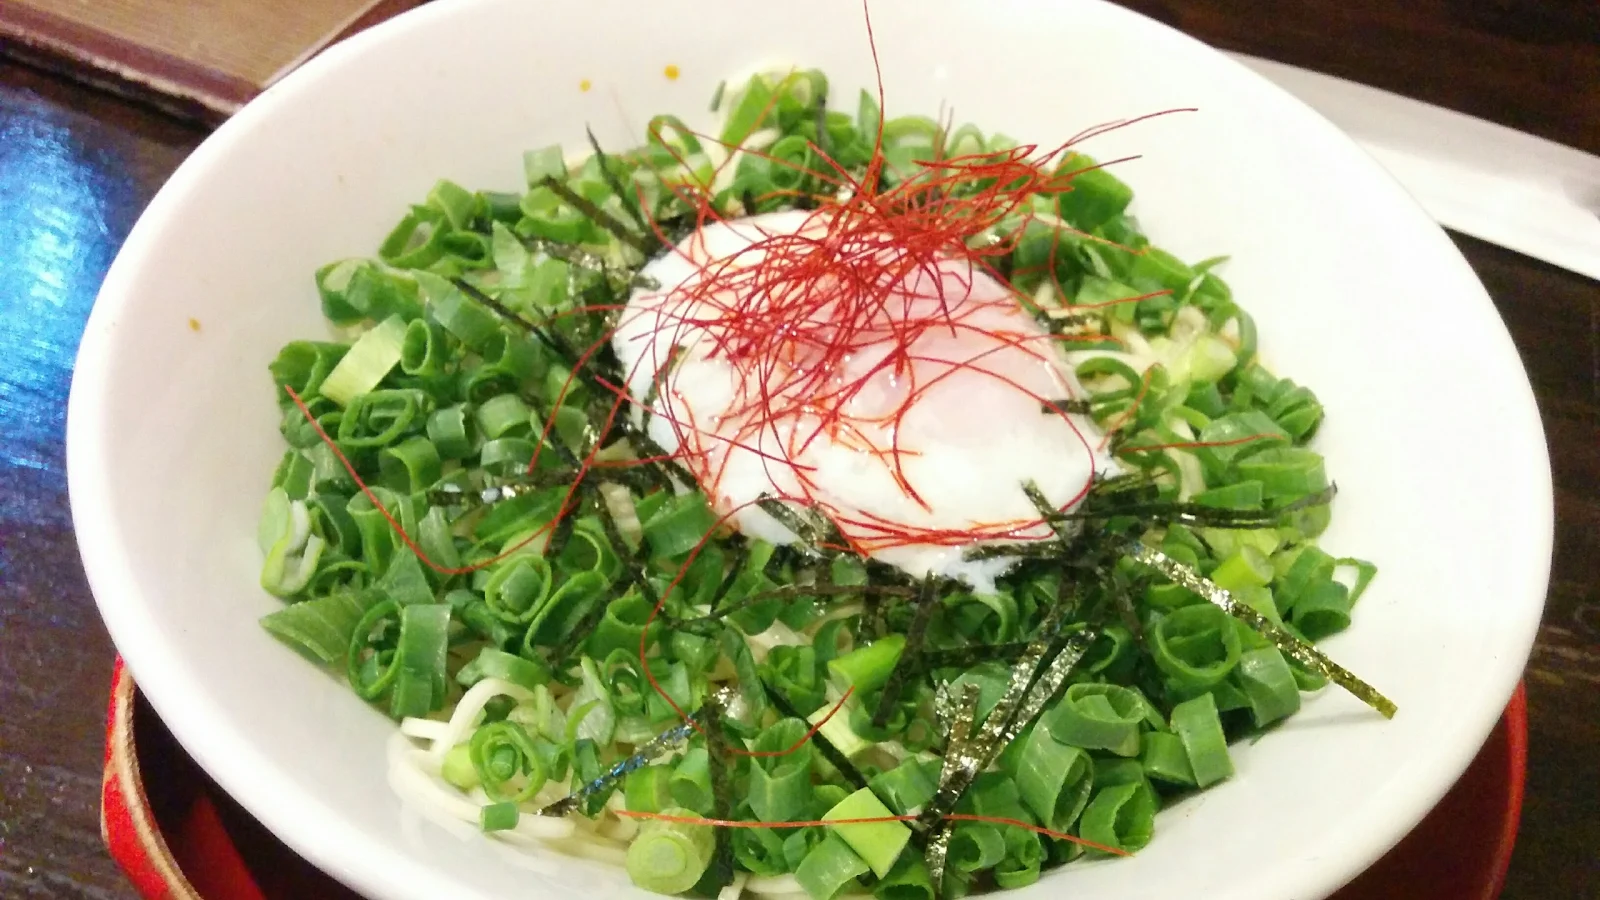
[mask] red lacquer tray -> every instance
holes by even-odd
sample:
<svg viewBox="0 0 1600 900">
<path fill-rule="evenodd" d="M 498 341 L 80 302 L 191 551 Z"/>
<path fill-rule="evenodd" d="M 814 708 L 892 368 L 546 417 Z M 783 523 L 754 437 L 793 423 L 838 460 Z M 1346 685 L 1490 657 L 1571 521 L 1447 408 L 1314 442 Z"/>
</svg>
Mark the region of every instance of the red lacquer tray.
<svg viewBox="0 0 1600 900">
<path fill-rule="evenodd" d="M 119 660 L 115 671 L 110 705 L 102 813 L 103 834 L 113 855 L 146 900 L 360 900 L 357 896 L 298 857 L 224 794 L 183 751 L 142 698 Z M 1524 695 L 1520 685 L 1500 722 L 1470 768 L 1434 811 L 1389 854 L 1331 900 L 1493 900 L 1500 895 L 1516 836 L 1522 803 L 1528 731 Z"/>
</svg>

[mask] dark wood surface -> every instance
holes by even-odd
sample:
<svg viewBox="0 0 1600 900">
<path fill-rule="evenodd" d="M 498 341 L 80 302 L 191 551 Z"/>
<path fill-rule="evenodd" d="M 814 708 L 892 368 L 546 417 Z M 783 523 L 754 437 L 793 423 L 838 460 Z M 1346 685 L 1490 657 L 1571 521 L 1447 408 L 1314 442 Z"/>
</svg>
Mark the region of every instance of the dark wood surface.
<svg viewBox="0 0 1600 900">
<path fill-rule="evenodd" d="M 113 652 L 82 577 L 67 507 L 62 434 L 73 352 L 99 281 L 135 218 L 161 182 L 205 134 L 137 106 L 0 62 L 0 898 L 129 898 L 133 895 L 101 847 L 97 817 L 104 707 Z M 1600 284 L 1471 239 L 1456 239 L 1492 293 L 1523 356 L 1543 411 L 1556 482 L 1557 537 L 1549 605 L 1527 676 L 1531 753 L 1523 827 L 1505 894 L 1507 898 L 1585 898 L 1600 895 L 1600 542 Z M 1600 4 L 1592 0 L 1300 0 L 1130 0 L 1127 4 L 1221 45 L 1354 78 L 1600 152 Z"/>
</svg>

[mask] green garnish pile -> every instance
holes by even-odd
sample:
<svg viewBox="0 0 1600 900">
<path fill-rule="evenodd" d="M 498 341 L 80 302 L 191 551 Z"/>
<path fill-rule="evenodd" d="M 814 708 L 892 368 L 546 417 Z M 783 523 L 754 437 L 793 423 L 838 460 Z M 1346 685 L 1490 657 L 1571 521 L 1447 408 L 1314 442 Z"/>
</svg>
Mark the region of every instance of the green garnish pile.
<svg viewBox="0 0 1600 900">
<path fill-rule="evenodd" d="M 1192 266 L 1152 246 L 1127 210 L 1133 191 L 1103 168 L 1077 176 L 1069 192 L 1040 196 L 980 240 L 1016 239 L 1002 265 L 1024 305 L 1081 350 L 1138 344 L 1144 351 L 1073 356 L 1088 394 L 1080 410 L 1112 434 L 1125 473 L 1105 480 L 1069 515 L 1049 514 L 1060 540 L 1029 545 L 992 595 L 952 582 L 925 581 L 831 548 L 829 524 L 805 509 L 777 510 L 806 541 L 782 547 L 725 533 L 684 563 L 718 518 L 670 462 L 629 463 L 658 453 L 626 415 L 611 415 L 623 377 L 604 342 L 660 239 L 694 227 L 694 208 L 673 186 L 698 186 L 727 217 L 813 202 L 829 157 L 859 177 L 874 152 L 881 114 L 865 93 L 855 116 L 828 109 L 821 72 L 759 77 L 725 98 L 721 145 L 762 144 L 716 180 L 723 152 L 670 117 L 653 119 L 645 145 L 567 165 L 558 146 L 528 153 L 525 193 L 474 192 L 443 180 L 408 212 L 371 259 L 338 260 L 316 273 L 323 311 L 351 339 L 291 342 L 271 365 L 288 449 L 274 476 L 260 528 L 264 588 L 288 602 L 262 624 L 296 650 L 343 673 L 354 691 L 394 717 L 447 718 L 464 690 L 488 678 L 505 685 L 434 773 L 478 800 L 484 831 L 506 832 L 540 810 L 604 818 L 620 836 L 619 810 L 674 816 L 643 822 L 625 855 L 632 879 L 652 891 L 714 894 L 736 876 L 789 876 L 817 900 L 855 889 L 901 900 L 1031 884 L 1046 870 L 1099 850 L 992 819 L 1011 820 L 1129 853 L 1146 845 L 1161 807 L 1231 776 L 1228 744 L 1272 727 L 1332 677 L 1389 715 L 1388 702 L 1308 646 L 1345 628 L 1374 567 L 1318 548 L 1333 493 L 1320 455 L 1307 446 L 1324 413 L 1314 395 L 1259 363 L 1253 324 L 1209 262 Z M 1009 138 L 910 116 L 882 122 L 886 181 L 914 176 L 916 160 L 1010 150 Z M 915 817 L 911 820 L 776 828 L 711 827 L 695 818 L 772 823 Z M 849 699 L 809 742 L 801 740 L 848 691 Z M 1074 152 L 1057 163 L 1067 173 L 1093 164 Z"/>
</svg>

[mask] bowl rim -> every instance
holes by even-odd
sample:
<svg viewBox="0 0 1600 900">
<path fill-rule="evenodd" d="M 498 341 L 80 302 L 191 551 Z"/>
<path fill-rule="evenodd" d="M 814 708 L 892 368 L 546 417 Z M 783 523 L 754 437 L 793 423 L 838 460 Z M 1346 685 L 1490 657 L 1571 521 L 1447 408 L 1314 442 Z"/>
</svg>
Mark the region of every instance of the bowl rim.
<svg viewBox="0 0 1600 900">
<path fill-rule="evenodd" d="M 85 572 L 106 627 L 151 703 L 187 751 L 219 785 L 296 852 L 352 888 L 373 896 L 419 900 L 459 891 L 455 880 L 386 847 L 305 787 L 289 771 L 274 767 L 243 733 L 207 726 L 219 705 L 181 678 L 168 659 L 181 644 L 156 627 L 134 582 L 131 564 L 109 519 L 95 509 L 96 499 L 107 491 L 111 449 L 97 430 L 109 385 L 108 359 L 115 340 L 114 320 L 133 300 L 125 285 L 133 281 L 147 248 L 157 244 L 163 228 L 188 202 L 200 174 L 246 140 L 281 107 L 299 102 L 323 78 L 355 64 L 392 37 L 470 8 L 498 4 L 509 0 L 458 0 L 452 4 L 423 4 L 331 47 L 264 92 L 216 130 L 175 171 L 138 220 L 110 268 L 91 313 L 78 352 L 68 404 L 66 448 L 70 506 Z M 1529 616 L 1521 633 L 1506 633 L 1502 645 L 1517 665 L 1505 666 L 1461 728 L 1468 738 L 1439 749 L 1433 778 L 1412 783 L 1387 795 L 1370 818 L 1384 825 L 1352 838 L 1337 860 L 1273 885 L 1307 897 L 1326 897 L 1372 864 L 1412 830 L 1461 776 L 1486 741 L 1514 691 L 1530 655 L 1540 616 Z M 1381 165 L 1332 123 L 1297 98 L 1226 54 L 1161 22 L 1104 0 L 1080 0 L 1127 25 L 1213 56 L 1217 65 L 1274 96 L 1279 113 L 1364 171 L 1433 234 L 1418 239 L 1439 241 L 1482 288 L 1450 239 Z M 1544 606 L 1554 542 L 1554 506 L 1548 446 L 1539 423 L 1538 406 L 1516 348 L 1501 319 L 1494 337 L 1524 375 L 1514 388 L 1523 411 L 1532 413 L 1540 464 L 1530 476 L 1539 520 L 1527 523 L 1530 545 L 1538 550 L 1539 564 L 1526 574 Z"/>
</svg>

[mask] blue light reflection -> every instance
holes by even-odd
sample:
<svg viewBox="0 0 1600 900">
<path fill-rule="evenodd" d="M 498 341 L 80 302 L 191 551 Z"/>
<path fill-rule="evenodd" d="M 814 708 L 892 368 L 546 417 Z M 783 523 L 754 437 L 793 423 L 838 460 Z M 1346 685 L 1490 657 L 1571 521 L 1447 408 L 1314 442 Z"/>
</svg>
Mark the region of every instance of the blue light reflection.
<svg viewBox="0 0 1600 900">
<path fill-rule="evenodd" d="M 145 200 L 126 161 L 114 146 L 86 147 L 76 136 L 70 114 L 25 92 L 0 92 L 0 521 L 44 523 L 65 516 L 64 424 L 65 409 L 76 350 L 97 291 L 112 260 Z"/>
</svg>

